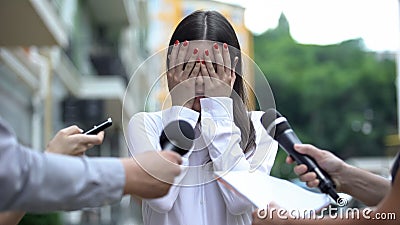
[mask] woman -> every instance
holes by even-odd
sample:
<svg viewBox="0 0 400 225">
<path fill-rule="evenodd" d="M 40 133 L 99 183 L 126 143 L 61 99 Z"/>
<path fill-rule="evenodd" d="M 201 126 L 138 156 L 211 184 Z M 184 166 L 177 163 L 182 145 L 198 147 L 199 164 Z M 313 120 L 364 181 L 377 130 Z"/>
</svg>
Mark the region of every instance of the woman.
<svg viewBox="0 0 400 225">
<path fill-rule="evenodd" d="M 265 153 L 263 162 L 257 169 L 268 175 L 274 162 L 277 149 L 277 144 L 265 132 L 260 122 L 263 112 L 249 112 L 246 103 L 246 96 L 242 74 L 240 46 L 234 30 L 229 22 L 220 13 L 213 11 L 196 11 L 186 17 L 179 23 L 170 40 L 167 61 L 167 79 L 173 107 L 162 111 L 149 113 L 144 112 L 134 115 L 129 122 L 128 133 L 128 144 L 134 154 L 140 153 L 149 149 L 160 149 L 159 138 L 164 126 L 173 121 L 179 119 L 189 122 L 195 130 L 194 147 L 183 157 L 186 170 L 179 182 L 172 186 L 168 194 L 163 198 L 142 201 L 142 209 L 144 224 L 170 225 L 187 224 L 226 224 L 233 225 L 251 224 L 251 214 L 254 209 L 251 203 L 236 194 L 215 180 L 215 171 L 226 172 L 232 170 L 249 170 L 255 161 L 254 154 L 259 148 Z"/>
</svg>

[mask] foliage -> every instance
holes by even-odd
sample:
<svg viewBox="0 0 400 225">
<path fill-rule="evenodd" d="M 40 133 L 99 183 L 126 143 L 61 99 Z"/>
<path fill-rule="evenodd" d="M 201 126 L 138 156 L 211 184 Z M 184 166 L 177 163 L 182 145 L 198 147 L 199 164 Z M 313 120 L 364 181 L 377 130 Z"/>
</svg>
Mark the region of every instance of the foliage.
<svg viewBox="0 0 400 225">
<path fill-rule="evenodd" d="M 287 155 L 283 150 L 279 150 L 276 156 L 276 158 L 270 174 L 275 177 L 287 179 L 293 179 L 298 177 L 293 171 L 294 164 L 289 164 L 285 163 L 285 158 L 286 160 Z"/>
<path fill-rule="evenodd" d="M 281 16 L 279 26 L 275 29 L 254 37 L 255 61 L 266 76 L 272 88 L 277 108 L 289 121 L 301 140 L 305 143 L 310 143 L 322 148 L 328 149 L 343 158 L 355 156 L 381 156 L 385 154 L 384 137 L 396 132 L 396 97 L 395 80 L 396 76 L 394 55 L 369 52 L 365 50 L 361 39 L 349 40 L 335 45 L 323 46 L 298 44 L 290 36 L 290 29 L 285 17 Z"/>
<path fill-rule="evenodd" d="M 27 213 L 19 223 L 19 225 L 60 225 L 62 224 L 61 220 L 60 215 L 59 213 L 55 213 L 39 214 L 31 214 Z"/>
</svg>

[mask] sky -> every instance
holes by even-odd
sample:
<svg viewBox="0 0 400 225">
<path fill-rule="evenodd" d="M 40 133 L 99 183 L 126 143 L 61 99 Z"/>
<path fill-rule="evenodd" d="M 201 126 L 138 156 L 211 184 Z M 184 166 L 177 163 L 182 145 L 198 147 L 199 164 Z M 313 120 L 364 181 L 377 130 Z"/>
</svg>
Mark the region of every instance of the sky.
<svg viewBox="0 0 400 225">
<path fill-rule="evenodd" d="M 298 42 L 304 44 L 311 44 L 324 45 L 340 43 L 341 41 L 357 38 L 362 38 L 367 48 L 373 51 L 394 51 L 399 49 L 400 43 L 400 31 L 399 0 L 219 0 L 219 1 L 232 3 L 240 5 L 246 8 L 245 13 L 245 26 L 256 35 L 277 26 L 279 17 L 283 11 L 289 23 L 291 36 Z"/>
</svg>

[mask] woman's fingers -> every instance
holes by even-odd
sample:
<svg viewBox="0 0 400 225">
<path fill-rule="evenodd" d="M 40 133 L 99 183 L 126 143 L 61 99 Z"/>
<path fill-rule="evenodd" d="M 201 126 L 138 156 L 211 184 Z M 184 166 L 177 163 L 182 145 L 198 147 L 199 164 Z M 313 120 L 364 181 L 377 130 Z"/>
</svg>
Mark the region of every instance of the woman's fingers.
<svg viewBox="0 0 400 225">
<path fill-rule="evenodd" d="M 203 78 L 203 82 L 205 89 L 205 96 L 210 97 L 220 97 L 219 94 L 218 94 L 213 93 L 217 91 L 214 90 L 215 85 L 213 84 L 212 79 L 216 79 L 209 76 L 202 76 Z"/>
<path fill-rule="evenodd" d="M 195 82 L 195 94 L 196 96 L 200 94 L 204 95 L 204 77 L 201 73 L 203 72 L 200 72 L 197 76 Z M 205 66 L 205 65 L 200 63 L 200 70 L 202 71 Z"/>
<path fill-rule="evenodd" d="M 169 62 L 170 62 L 168 66 L 169 70 L 167 71 L 168 85 L 168 86 L 170 90 L 172 89 L 184 79 L 186 79 L 193 68 L 193 65 L 196 58 L 191 56 L 190 55 L 189 64 L 184 72 L 185 58 L 187 61 L 187 54 L 192 54 L 188 52 L 188 50 L 189 42 L 185 40 L 183 43 L 179 43 L 178 39 L 172 47 L 171 53 L 168 56 Z"/>
<path fill-rule="evenodd" d="M 197 61 L 198 63 L 199 61 L 198 52 L 198 48 L 195 48 L 192 53 L 192 54 L 189 59 L 187 63 L 183 72 L 182 79 L 187 79 L 193 72 L 191 71 L 195 69 L 192 67 L 194 67 Z M 197 74 L 200 69 L 200 66 L 196 74 L 197 77 Z"/>
<path fill-rule="evenodd" d="M 183 69 L 185 57 L 187 54 L 189 43 L 186 39 L 181 45 L 179 49 L 179 51 L 176 60 L 176 67 L 177 71 L 182 71 Z"/>
<path fill-rule="evenodd" d="M 236 56 L 234 60 L 234 61 L 231 72 L 231 88 L 233 88 L 235 80 L 236 80 L 236 73 L 235 69 L 237 65 L 239 58 Z"/>
<path fill-rule="evenodd" d="M 204 60 L 202 61 L 201 62 L 200 68 L 201 70 L 201 75 L 204 76 L 210 76 L 209 73 L 207 66 L 207 63 L 210 63 Z M 212 63 L 211 66 L 212 68 Z"/>
<path fill-rule="evenodd" d="M 224 69 L 226 74 L 230 74 L 232 69 L 231 66 L 231 60 L 228 46 L 225 42 L 223 45 L 222 55 L 223 57 L 223 61 Z"/>
<path fill-rule="evenodd" d="M 197 59 L 194 63 L 194 67 L 192 71 L 191 72 L 188 77 L 189 79 L 193 79 L 197 77 L 199 75 L 201 68 L 201 63 L 199 59 Z"/>
<path fill-rule="evenodd" d="M 177 39 L 172 47 L 171 53 L 168 56 L 169 61 L 168 70 L 174 70 L 176 65 L 176 59 L 178 54 L 179 46 L 180 48 L 179 42 Z"/>
<path fill-rule="evenodd" d="M 205 60 L 201 63 L 204 63 L 205 67 L 205 69 L 206 70 L 202 69 L 202 74 L 203 76 L 207 76 L 215 78 L 218 78 L 218 75 L 217 75 L 215 70 L 214 69 L 212 61 L 210 57 L 210 54 L 208 49 L 207 48 L 204 52 L 204 58 Z"/>
<path fill-rule="evenodd" d="M 220 47 L 219 47 L 218 43 L 214 43 L 213 45 L 213 49 L 215 60 L 216 65 L 217 63 L 217 73 L 220 79 L 223 80 L 224 80 L 225 72 L 224 67 L 225 67 L 223 58 L 220 51 Z"/>
</svg>

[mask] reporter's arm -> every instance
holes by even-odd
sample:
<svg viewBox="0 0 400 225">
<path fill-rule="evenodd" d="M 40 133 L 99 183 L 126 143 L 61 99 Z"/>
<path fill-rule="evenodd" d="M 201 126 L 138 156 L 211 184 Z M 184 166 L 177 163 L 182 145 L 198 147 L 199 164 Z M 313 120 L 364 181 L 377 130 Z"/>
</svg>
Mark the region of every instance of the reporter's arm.
<svg viewBox="0 0 400 225">
<path fill-rule="evenodd" d="M 153 151 L 149 151 L 135 156 L 135 158 L 128 158 L 120 159 L 125 171 L 125 179 L 124 194 L 131 194 L 136 195 L 142 198 L 156 198 L 161 197 L 167 194 L 170 187 L 173 182 L 175 177 L 179 175 L 181 171 L 179 166 L 182 162 L 181 158 L 177 153 L 170 151 L 157 152 Z"/>
<path fill-rule="evenodd" d="M 13 211 L 10 211 L 6 212 L 1 212 L 0 215 L 0 224 L 9 225 L 14 225 L 18 224 L 21 219 L 22 219 L 25 214 L 25 212 Z"/>
<path fill-rule="evenodd" d="M 5 121 L 0 118 L 0 184 L 2 184 L 0 195 L 0 211 L 11 210 L 22 210 L 26 211 L 39 212 L 59 210 L 71 210 L 80 209 L 84 207 L 96 207 L 115 202 L 121 199 L 122 195 L 123 187 L 125 183 L 125 173 L 122 165 L 118 159 L 104 158 L 89 159 L 86 157 L 74 157 L 48 153 L 46 154 L 34 151 L 19 144 Z"/>
<path fill-rule="evenodd" d="M 123 163 L 118 158 L 94 158 L 65 156 L 56 154 L 49 153 L 45 154 L 31 150 L 19 144 L 10 129 L 0 117 L 0 184 L 2 184 L 0 195 L 0 211 L 11 210 L 21 210 L 35 212 L 44 212 L 58 210 L 75 210 L 87 207 L 96 207 L 101 206 L 115 202 L 121 199 L 123 192 L 136 195 L 143 195 L 147 197 L 156 197 L 160 195 L 156 193 L 157 187 L 151 186 L 144 186 L 143 189 L 148 189 L 150 193 L 145 195 L 146 192 L 140 192 L 137 188 L 133 188 L 134 185 L 143 185 L 143 183 L 134 183 L 139 179 L 125 179 L 135 177 L 144 177 L 136 175 L 140 168 L 127 170 L 126 166 L 127 162 Z M 165 176 L 167 181 L 171 179 L 175 176 L 178 165 L 171 165 L 172 169 L 161 171 L 161 176 Z M 165 156 L 165 158 L 174 163 L 180 163 L 180 158 L 175 156 Z M 154 160 L 150 160 L 145 167 L 150 169 L 159 167 L 153 165 Z M 142 161 L 146 161 L 147 156 L 143 156 Z M 122 161 L 127 161 L 132 159 L 125 159 Z M 148 176 L 146 180 L 150 179 Z M 133 167 L 128 165 L 129 168 Z"/>
<path fill-rule="evenodd" d="M 353 196 L 368 205 L 373 206 L 380 202 L 390 188 L 390 184 L 389 180 L 375 174 L 369 172 L 349 165 L 328 151 L 319 149 L 312 145 L 304 144 L 296 144 L 294 149 L 301 153 L 309 155 L 315 159 L 319 166 L 327 172 L 332 178 L 336 184 L 338 192 L 343 192 Z M 317 187 L 319 183 L 314 172 L 307 172 L 307 165 L 299 165 L 294 168 L 295 173 L 300 176 L 300 180 L 306 182 L 309 187 Z M 287 163 L 294 163 L 289 156 L 287 159 Z"/>
<path fill-rule="evenodd" d="M 85 207 L 96 207 L 113 203 L 121 199 L 123 187 L 125 183 L 125 174 L 122 165 L 118 159 L 102 158 L 95 159 L 84 157 L 78 158 L 53 154 L 43 154 L 19 147 L 6 152 L 7 154 L 0 154 L 2 165 L 2 170 L 0 170 L 0 183 L 2 183 L 2 192 L 0 195 L 0 210 L 22 210 L 34 212 L 44 212 L 58 210 L 76 210 Z"/>
<path fill-rule="evenodd" d="M 369 206 L 375 206 L 384 198 L 386 193 L 390 190 L 390 181 L 382 177 L 372 173 L 350 165 L 346 164 L 346 165 L 338 180 L 340 179 L 341 191 L 350 195 L 364 203 Z"/>
<path fill-rule="evenodd" d="M 69 155 L 80 155 L 88 149 L 94 146 L 102 143 L 104 136 L 104 132 L 100 132 L 99 134 L 95 135 L 88 135 L 80 134 L 83 132 L 76 126 L 70 126 L 59 131 L 47 145 L 46 152 L 50 152 Z M 6 212 L 0 212 L 0 224 L 5 224 L 9 225 L 18 224 L 25 214 L 25 212 L 17 211 L 10 211 Z"/>
<path fill-rule="evenodd" d="M 42 154 L 28 150 L 18 153 L 29 155 L 24 159 L 33 158 L 26 160 L 21 160 L 25 165 L 11 163 L 16 167 L 0 171 L 0 182 L 4 184 L 0 196 L 0 210 L 21 210 L 33 212 L 45 212 L 57 210 L 76 210 L 86 207 L 97 207 L 110 204 L 119 201 L 124 193 L 146 198 L 153 198 L 165 195 L 168 191 L 175 176 L 179 175 L 181 169 L 177 164 L 181 163 L 180 156 L 173 152 L 148 152 L 135 157 L 140 162 L 140 166 L 133 158 L 118 159 L 114 158 L 102 158 L 72 157 L 55 154 Z M 146 171 L 156 175 L 163 180 L 163 182 L 149 175 Z M 0 153 L 0 159 L 4 159 Z"/>
</svg>

